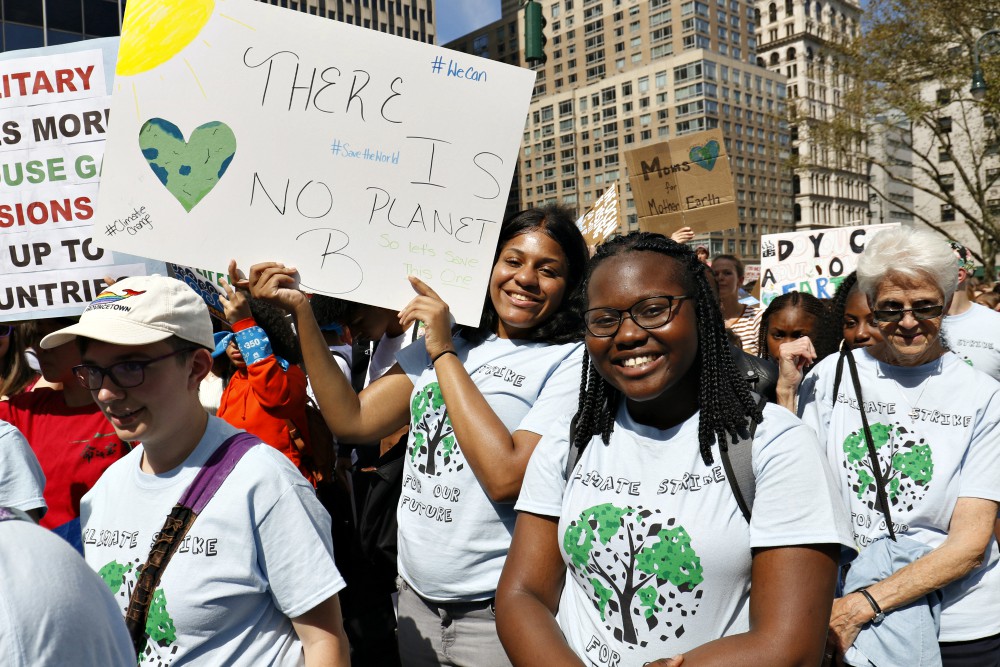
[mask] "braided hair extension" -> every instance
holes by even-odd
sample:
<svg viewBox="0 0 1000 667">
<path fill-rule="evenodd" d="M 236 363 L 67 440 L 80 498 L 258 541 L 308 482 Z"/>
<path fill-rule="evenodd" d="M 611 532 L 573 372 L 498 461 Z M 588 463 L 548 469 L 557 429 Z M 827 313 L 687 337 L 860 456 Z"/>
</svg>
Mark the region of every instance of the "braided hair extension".
<svg viewBox="0 0 1000 667">
<path fill-rule="evenodd" d="M 747 435 L 747 417 L 760 424 L 762 415 L 747 385 L 739 374 L 730 352 L 721 311 L 705 274 L 705 267 L 687 246 L 677 243 L 660 234 L 645 232 L 633 232 L 600 244 L 588 266 L 584 282 L 584 295 L 595 269 L 607 258 L 633 252 L 652 252 L 667 256 L 678 264 L 679 277 L 687 292 L 694 295 L 698 344 L 697 358 L 693 367 L 699 378 L 698 400 L 700 412 L 698 432 L 699 446 L 703 461 L 708 465 L 713 464 L 712 443 L 718 441 L 720 448 L 728 448 L 727 433 L 735 442 L 738 437 Z M 582 373 L 578 410 L 574 418 L 572 444 L 582 451 L 594 435 L 599 435 L 605 444 L 609 443 L 621 394 L 603 378 L 585 354 Z"/>
<path fill-rule="evenodd" d="M 771 359 L 768 348 L 769 322 L 771 317 L 784 310 L 794 308 L 801 309 L 815 318 L 815 335 L 811 337 L 817 356 L 816 363 L 836 349 L 837 345 L 836 336 L 836 331 L 831 331 L 828 322 L 829 312 L 825 303 L 811 294 L 793 291 L 780 295 L 772 300 L 762 315 L 758 339 L 758 356 L 764 359 Z"/>
<path fill-rule="evenodd" d="M 828 307 L 828 319 L 824 327 L 832 335 L 834 347 L 838 349 L 844 338 L 843 334 L 844 326 L 844 317 L 847 303 L 852 291 L 857 287 L 857 272 L 851 272 L 839 285 L 835 294 Z"/>
</svg>

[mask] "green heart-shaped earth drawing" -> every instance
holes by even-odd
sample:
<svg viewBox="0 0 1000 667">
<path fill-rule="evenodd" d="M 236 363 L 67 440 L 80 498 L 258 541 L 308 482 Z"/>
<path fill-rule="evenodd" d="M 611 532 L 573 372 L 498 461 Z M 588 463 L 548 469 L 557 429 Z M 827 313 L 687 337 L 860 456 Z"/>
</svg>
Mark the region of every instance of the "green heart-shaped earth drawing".
<svg viewBox="0 0 1000 667">
<path fill-rule="evenodd" d="M 719 155 L 719 144 L 717 140 L 713 140 L 708 142 L 705 146 L 695 146 L 690 149 L 689 156 L 692 161 L 709 171 L 713 170 L 716 160 Z"/>
<path fill-rule="evenodd" d="M 139 145 L 145 158 L 156 176 L 188 213 L 214 188 L 229 167 L 236 151 L 236 138 L 231 128 L 223 122 L 213 121 L 199 126 L 191 133 L 190 140 L 185 142 L 183 135 L 176 125 L 162 118 L 153 118 L 144 123 L 139 133 Z"/>
</svg>

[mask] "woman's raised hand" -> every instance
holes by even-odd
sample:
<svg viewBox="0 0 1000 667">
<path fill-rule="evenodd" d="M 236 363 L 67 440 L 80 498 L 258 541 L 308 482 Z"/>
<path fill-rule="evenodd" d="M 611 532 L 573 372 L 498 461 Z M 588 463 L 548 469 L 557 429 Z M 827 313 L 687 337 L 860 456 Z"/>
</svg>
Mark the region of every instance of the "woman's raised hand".
<svg viewBox="0 0 1000 667">
<path fill-rule="evenodd" d="M 267 262 L 253 265 L 250 270 L 249 278 L 246 282 L 252 296 L 289 312 L 293 312 L 299 307 L 308 305 L 308 300 L 304 293 L 298 289 L 298 283 L 296 278 L 297 270 L 279 263 Z"/>
<path fill-rule="evenodd" d="M 797 339 L 783 343 L 779 347 L 778 362 L 780 379 L 797 387 L 803 376 L 804 369 L 816 360 L 817 354 L 809 336 L 803 336 Z"/>
<path fill-rule="evenodd" d="M 454 349 L 451 330 L 453 323 L 448 306 L 432 288 L 415 276 L 409 276 L 410 283 L 417 294 L 399 313 L 399 321 L 406 329 L 416 321 L 424 322 L 425 330 L 424 337 L 427 351 L 432 360 L 442 353 Z"/>
</svg>

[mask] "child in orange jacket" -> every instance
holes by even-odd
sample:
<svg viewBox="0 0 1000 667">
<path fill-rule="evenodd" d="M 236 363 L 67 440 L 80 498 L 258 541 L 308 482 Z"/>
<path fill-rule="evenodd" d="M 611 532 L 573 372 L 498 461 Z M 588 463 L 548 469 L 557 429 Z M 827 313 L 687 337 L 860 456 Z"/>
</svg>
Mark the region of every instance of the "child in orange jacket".
<svg viewBox="0 0 1000 667">
<path fill-rule="evenodd" d="M 301 355 L 292 328 L 283 313 L 265 303 L 250 298 L 243 292 L 235 290 L 227 284 L 225 297 L 221 298 L 227 318 L 232 325 L 233 333 L 217 335 L 215 356 L 226 354 L 236 370 L 223 392 L 217 416 L 255 435 L 287 456 L 314 485 L 312 472 L 303 465 L 302 457 L 291 436 L 288 420 L 298 426 L 303 438 L 308 438 L 306 411 L 306 375 L 298 365 Z"/>
</svg>

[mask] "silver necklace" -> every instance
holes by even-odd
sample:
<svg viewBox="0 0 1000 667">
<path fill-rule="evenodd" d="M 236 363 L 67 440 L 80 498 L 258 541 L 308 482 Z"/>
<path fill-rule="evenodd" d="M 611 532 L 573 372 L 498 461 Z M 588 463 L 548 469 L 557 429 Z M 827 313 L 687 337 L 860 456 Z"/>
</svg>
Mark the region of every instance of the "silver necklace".
<svg viewBox="0 0 1000 667">
<path fill-rule="evenodd" d="M 900 395 L 910 409 L 908 415 L 913 424 L 921 415 L 919 404 L 930 383 L 935 375 L 939 374 L 941 363 L 939 359 L 937 369 L 929 375 L 927 379 L 923 382 L 923 386 L 915 402 L 911 403 L 906 394 L 903 387 L 896 378 L 894 373 L 890 372 L 886 372 L 886 376 L 893 381 Z M 883 362 L 884 370 L 887 371 L 892 366 Z"/>
</svg>

